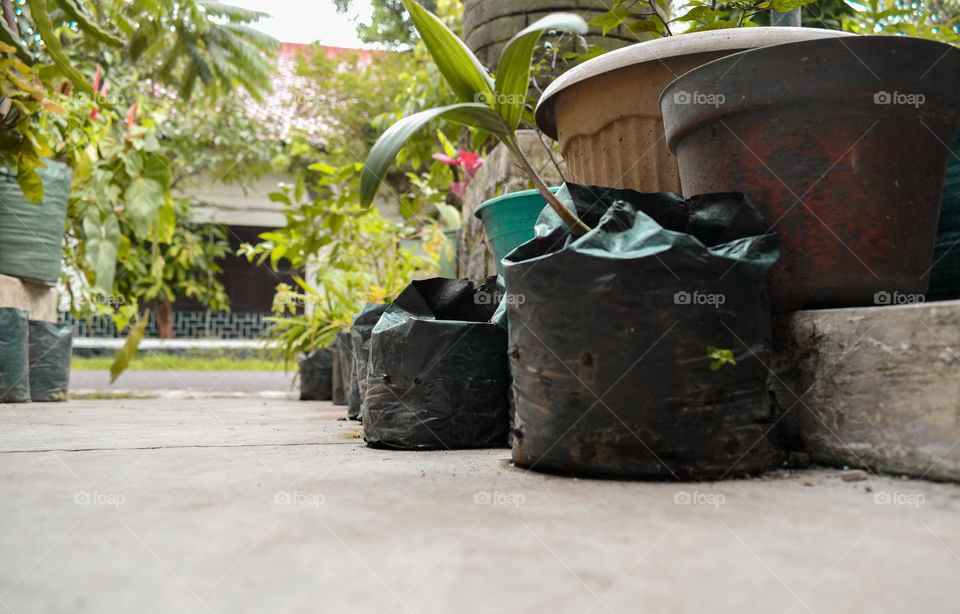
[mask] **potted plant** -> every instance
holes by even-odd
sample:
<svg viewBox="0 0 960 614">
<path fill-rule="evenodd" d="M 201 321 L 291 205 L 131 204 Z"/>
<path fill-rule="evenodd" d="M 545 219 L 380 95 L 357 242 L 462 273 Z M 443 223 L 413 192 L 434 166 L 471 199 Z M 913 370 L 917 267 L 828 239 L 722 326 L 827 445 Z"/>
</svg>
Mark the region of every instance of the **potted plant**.
<svg viewBox="0 0 960 614">
<path fill-rule="evenodd" d="M 847 39 L 808 40 L 748 51 L 710 62 L 679 77 L 666 88 L 660 98 L 668 147 L 677 154 L 684 195 L 743 190 L 782 237 L 785 254 L 771 272 L 771 296 L 774 309 L 783 311 L 807 307 L 837 307 L 920 300 L 928 285 L 950 143 L 960 120 L 960 91 L 955 83 L 960 70 L 960 49 L 935 41 L 899 36 L 866 36 Z M 690 92 L 698 92 L 705 100 L 690 100 Z"/>
<path fill-rule="evenodd" d="M 428 123 L 441 118 L 476 129 L 482 135 L 493 135 L 509 150 L 541 196 L 574 233 L 581 235 L 590 230 L 574 213 L 562 204 L 545 184 L 520 150 L 515 133 L 524 113 L 531 59 L 535 45 L 544 31 L 566 29 L 585 34 L 587 23 L 577 15 L 561 13 L 549 15 L 522 30 L 508 41 L 502 50 L 495 79 L 490 75 L 464 43 L 437 18 L 414 0 L 402 0 L 438 68 L 461 103 L 421 111 L 398 121 L 381 136 L 371 150 L 363 166 L 360 188 L 360 201 L 362 206 L 370 206 L 387 171 L 408 138 Z"/>
<path fill-rule="evenodd" d="M 800 40 L 854 35 L 825 29 L 782 27 L 736 27 L 751 24 L 749 14 L 762 9 L 782 9 L 803 4 L 784 0 L 745 2 L 740 10 L 724 12 L 711 2 L 698 0 L 684 4 L 680 17 L 670 19 L 665 8 L 656 0 L 639 3 L 653 9 L 654 18 L 646 10 L 639 21 L 629 21 L 632 13 L 622 0 L 602 21 L 607 28 L 626 22 L 637 31 L 646 31 L 660 37 L 600 55 L 577 66 L 562 75 L 546 89 L 536 108 L 536 124 L 546 135 L 559 141 L 569 180 L 579 183 L 634 189 L 645 192 L 681 191 L 675 158 L 665 143 L 659 99 L 662 89 L 678 76 L 709 61 L 747 49 Z M 676 36 L 673 29 L 680 23 L 691 25 L 685 33 Z"/>
</svg>

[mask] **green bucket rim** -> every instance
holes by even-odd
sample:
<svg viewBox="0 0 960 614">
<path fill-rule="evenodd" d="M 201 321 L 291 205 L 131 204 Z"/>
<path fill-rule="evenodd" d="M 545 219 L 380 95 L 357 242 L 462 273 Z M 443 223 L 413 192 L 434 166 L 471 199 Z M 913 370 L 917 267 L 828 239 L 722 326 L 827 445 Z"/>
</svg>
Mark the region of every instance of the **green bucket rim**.
<svg viewBox="0 0 960 614">
<path fill-rule="evenodd" d="M 482 212 L 487 209 L 509 199 L 524 197 L 539 193 L 539 191 L 534 189 L 527 190 L 505 194 L 493 198 L 483 202 L 474 210 L 474 216 L 482 220 Z M 548 188 L 551 192 L 556 193 L 560 188 L 560 186 Z"/>
</svg>

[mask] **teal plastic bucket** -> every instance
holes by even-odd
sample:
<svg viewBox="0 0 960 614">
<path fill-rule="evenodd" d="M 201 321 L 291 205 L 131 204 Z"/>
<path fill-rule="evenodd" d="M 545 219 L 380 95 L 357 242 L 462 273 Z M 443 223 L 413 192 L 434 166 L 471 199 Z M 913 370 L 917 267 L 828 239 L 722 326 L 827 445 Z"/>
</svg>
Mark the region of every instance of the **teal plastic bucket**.
<svg viewBox="0 0 960 614">
<path fill-rule="evenodd" d="M 960 129 L 955 134 L 948 165 L 938 229 L 929 289 L 926 296 L 928 300 L 943 300 L 960 298 Z"/>
<path fill-rule="evenodd" d="M 503 195 L 486 201 L 475 208 L 474 215 L 483 221 L 487 235 L 490 240 L 499 273 L 503 274 L 502 260 L 507 254 L 520 245 L 534 238 L 534 226 L 541 212 L 546 205 L 545 199 L 534 189 Z M 560 187 L 554 187 L 549 189 L 555 193 Z"/>
</svg>

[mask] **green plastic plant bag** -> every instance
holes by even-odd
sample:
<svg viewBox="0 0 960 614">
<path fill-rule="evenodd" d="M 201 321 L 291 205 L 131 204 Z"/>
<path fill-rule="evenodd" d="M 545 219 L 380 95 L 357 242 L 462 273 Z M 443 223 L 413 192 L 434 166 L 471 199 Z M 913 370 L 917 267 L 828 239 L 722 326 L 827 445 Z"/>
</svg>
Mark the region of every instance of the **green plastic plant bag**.
<svg viewBox="0 0 960 614">
<path fill-rule="evenodd" d="M 44 196 L 40 203 L 31 203 L 24 195 L 16 182 L 15 173 L 12 169 L 0 167 L 0 273 L 36 283 L 51 286 L 58 281 L 61 270 L 62 245 L 71 175 L 70 166 L 46 159 L 46 168 L 36 169 L 44 185 Z"/>
<path fill-rule="evenodd" d="M 72 334 L 69 328 L 59 327 L 53 323 L 30 320 L 29 325 L 29 375 L 31 400 L 36 402 L 45 401 L 63 401 L 67 399 L 70 371 L 72 340 Z"/>
<path fill-rule="evenodd" d="M 30 401 L 30 387 L 28 353 L 28 342 L 29 334 L 28 315 L 26 311 L 13 308 L 0 308 L 0 403 L 14 403 Z"/>
</svg>

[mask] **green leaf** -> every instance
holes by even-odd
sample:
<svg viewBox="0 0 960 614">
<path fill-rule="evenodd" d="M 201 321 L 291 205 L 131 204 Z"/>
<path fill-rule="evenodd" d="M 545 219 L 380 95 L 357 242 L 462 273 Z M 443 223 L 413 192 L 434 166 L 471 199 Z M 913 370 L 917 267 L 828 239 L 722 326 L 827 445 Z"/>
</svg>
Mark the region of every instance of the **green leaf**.
<svg viewBox="0 0 960 614">
<path fill-rule="evenodd" d="M 602 35 L 606 36 L 608 32 L 621 24 L 631 13 L 628 8 L 620 7 L 607 12 L 590 21 L 588 25 L 600 26 L 603 28 Z"/>
<path fill-rule="evenodd" d="M 95 211 L 92 216 L 87 216 L 82 223 L 85 241 L 85 255 L 95 274 L 95 284 L 109 293 L 113 287 L 121 234 L 119 223 L 115 215 L 111 215 L 102 223 Z"/>
<path fill-rule="evenodd" d="M 462 103 L 422 111 L 399 120 L 384 133 L 373 146 L 363 166 L 360 184 L 360 205 L 366 207 L 372 203 L 380 184 L 386 173 L 407 140 L 416 132 L 432 120 L 441 118 L 490 132 L 502 140 L 509 140 L 510 132 L 499 114 L 486 105 L 473 103 Z"/>
<path fill-rule="evenodd" d="M 504 47 L 499 60 L 495 86 L 494 107 L 503 117 L 509 129 L 515 130 L 522 117 L 528 87 L 532 55 L 538 41 L 545 30 L 565 30 L 583 34 L 588 32 L 587 23 L 577 15 L 569 13 L 555 13 L 542 18 L 513 36 Z"/>
<path fill-rule="evenodd" d="M 446 227 L 450 229 L 455 229 L 461 227 L 461 216 L 460 212 L 457 208 L 445 203 L 434 203 L 437 210 Z"/>
<path fill-rule="evenodd" d="M 738 365 L 731 350 L 727 349 L 722 349 L 711 346 L 707 346 L 707 356 L 712 359 L 710 366 L 711 371 L 717 371 L 725 364 Z"/>
<path fill-rule="evenodd" d="M 141 177 L 133 180 L 127 188 L 125 195 L 126 209 L 130 224 L 138 238 L 144 239 L 148 237 L 158 216 L 159 211 L 165 200 L 165 194 L 164 187 L 155 180 L 144 177 Z"/>
<path fill-rule="evenodd" d="M 128 334 L 123 346 L 115 355 L 114 361 L 111 365 L 110 370 L 111 377 L 110 384 L 112 384 L 129 365 L 132 360 L 136 357 L 139 344 L 145 336 L 145 332 L 150 316 L 150 310 L 146 309 L 143 316 L 138 318 L 137 323 L 133 326 Z"/>
<path fill-rule="evenodd" d="M 403 0 L 404 5 L 429 52 L 432 58 L 455 94 L 464 102 L 478 102 L 485 97 L 490 101 L 494 90 L 494 84 L 486 70 L 465 44 L 440 20 L 414 0 Z"/>
<path fill-rule="evenodd" d="M 26 198 L 31 202 L 35 204 L 39 203 L 43 198 L 44 194 L 44 187 L 41 179 L 39 175 L 33 168 L 22 170 L 17 175 L 17 179 L 18 185 Z"/>
<path fill-rule="evenodd" d="M 816 1 L 817 0 L 771 0 L 769 3 L 769 9 L 781 12 L 787 12 L 806 5 Z"/>
</svg>

